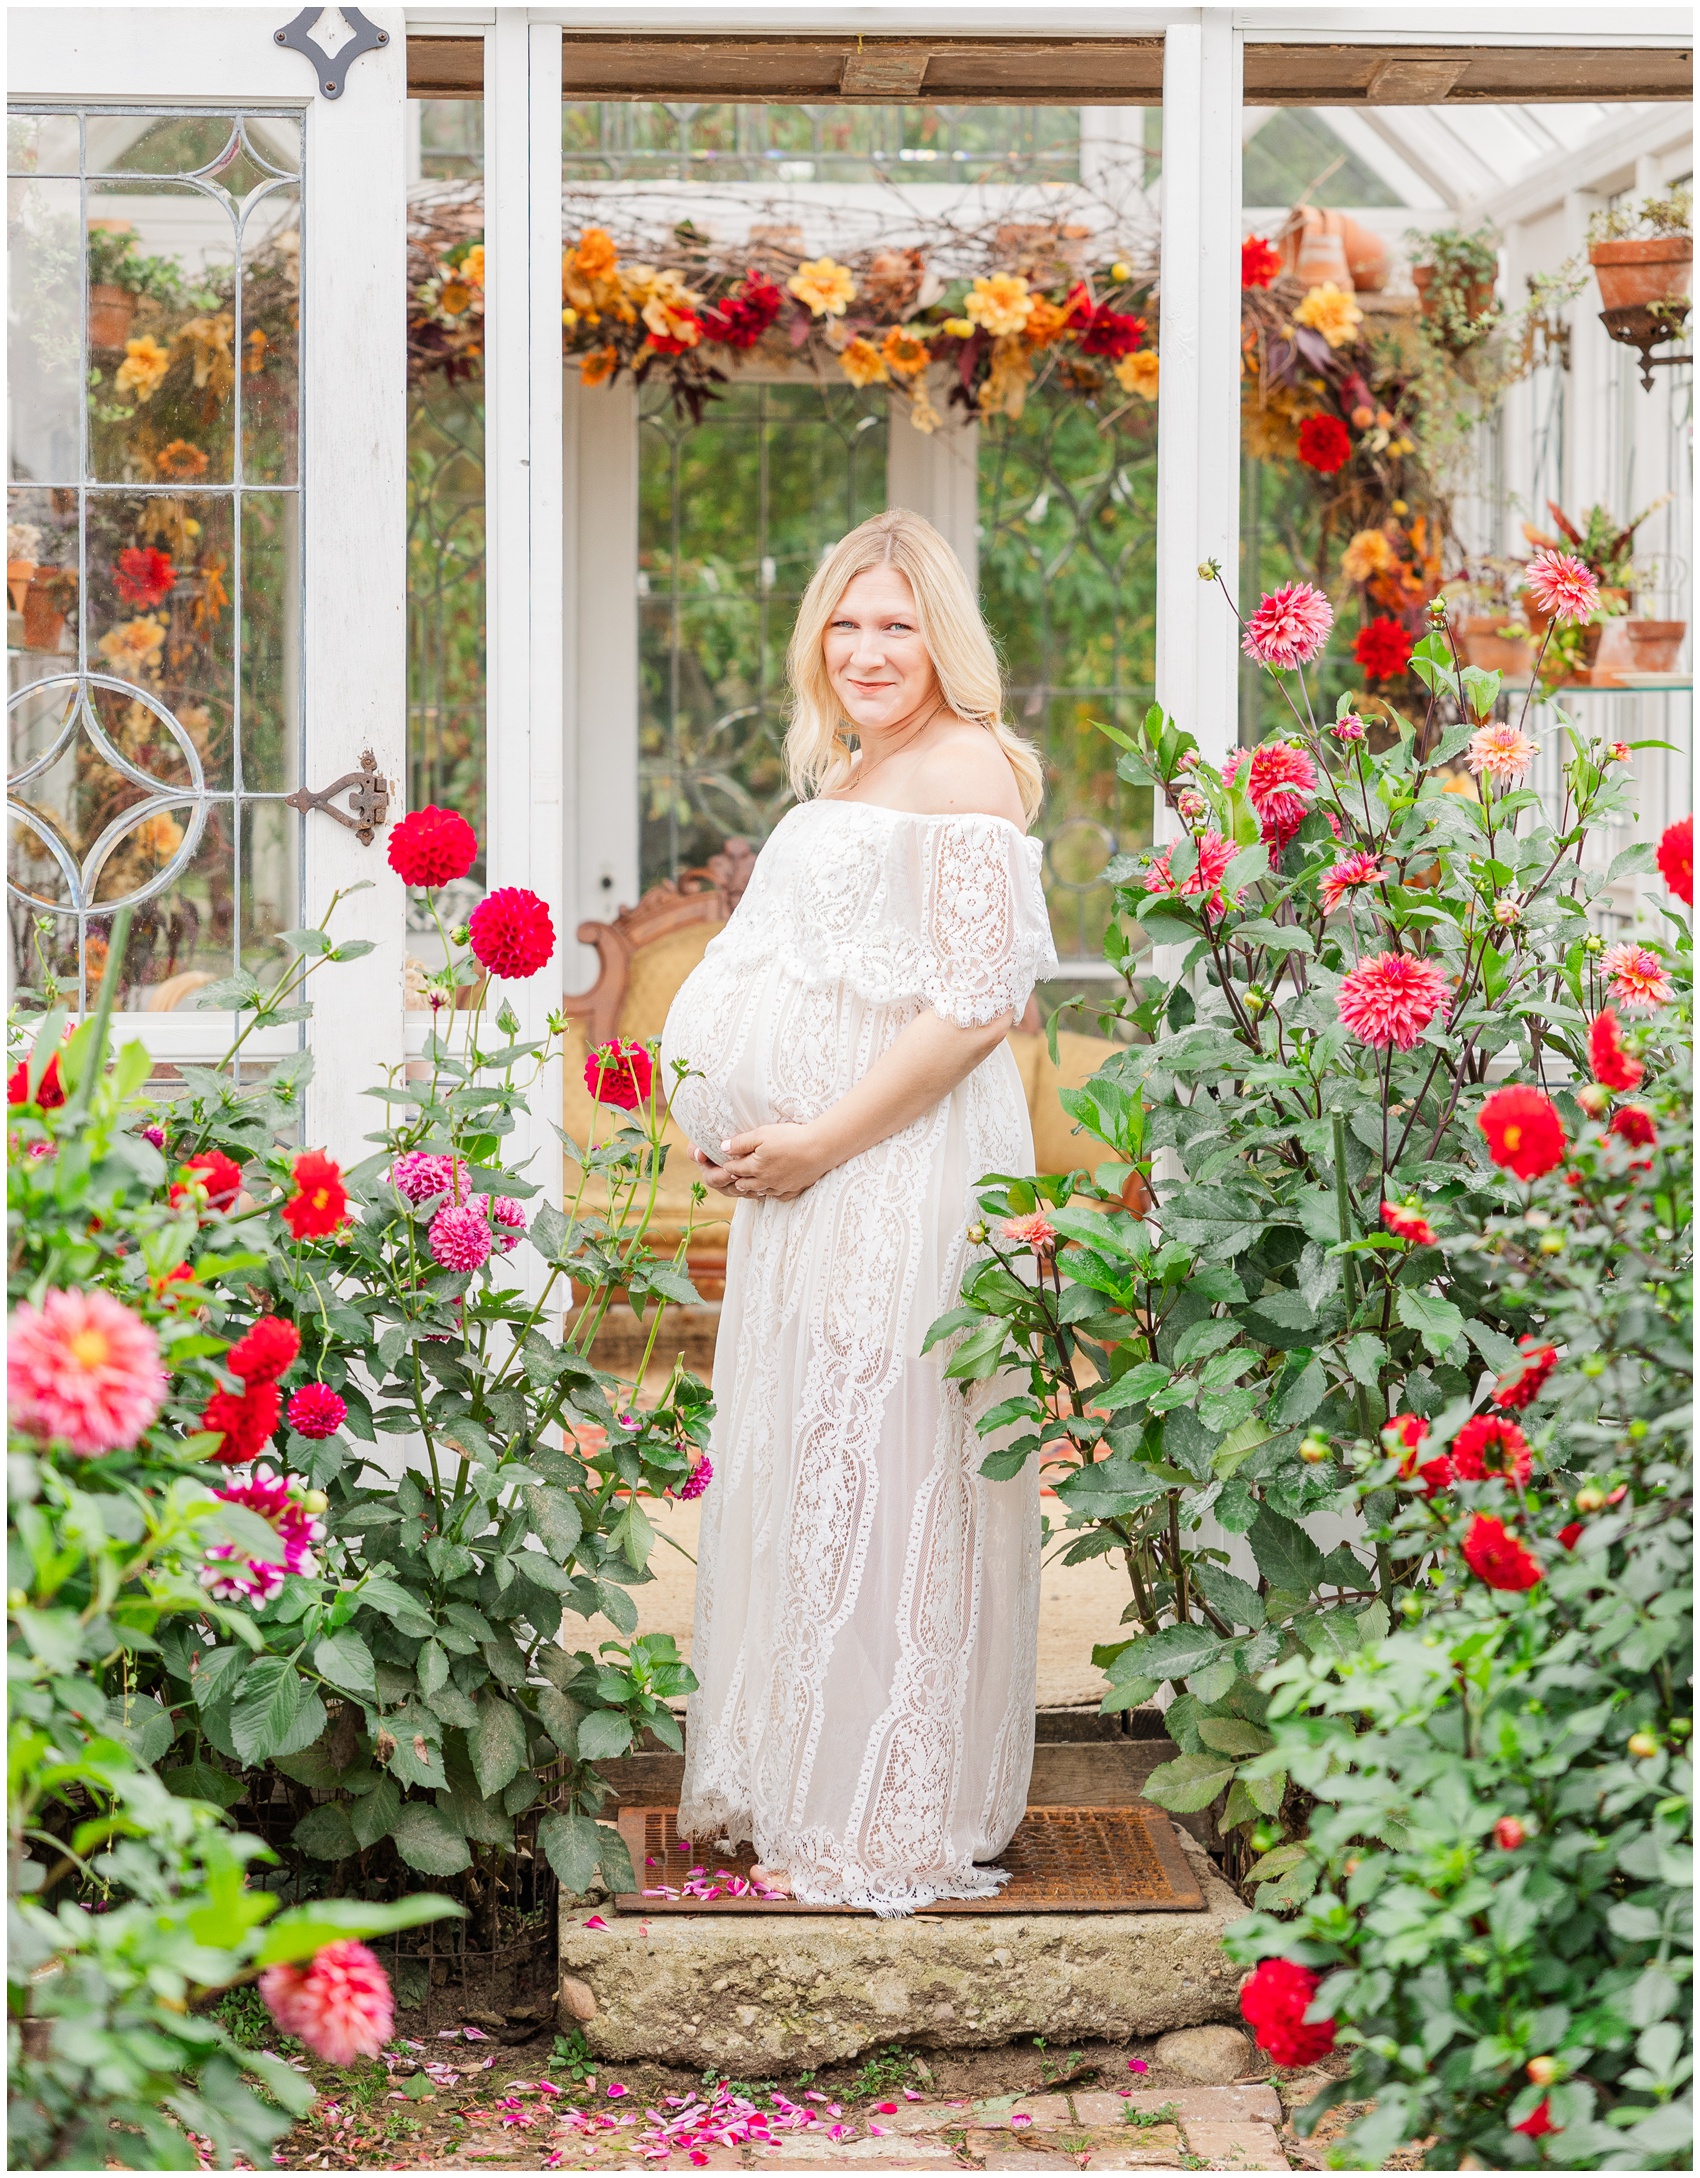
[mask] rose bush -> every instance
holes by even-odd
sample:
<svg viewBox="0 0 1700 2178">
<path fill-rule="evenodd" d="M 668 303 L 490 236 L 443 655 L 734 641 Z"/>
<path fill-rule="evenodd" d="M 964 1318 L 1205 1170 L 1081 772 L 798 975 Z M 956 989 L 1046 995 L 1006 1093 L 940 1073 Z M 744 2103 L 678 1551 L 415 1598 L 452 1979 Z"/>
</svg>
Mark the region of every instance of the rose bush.
<svg viewBox="0 0 1700 2178">
<path fill-rule="evenodd" d="M 1304 2132 L 1336 2101 L 1366 2104 L 1334 2158 L 1374 2168 L 1405 2140 L 1427 2140 L 1427 2167 L 1688 2168 L 1692 2145 L 1692 1173 L 1687 1087 L 1669 1080 L 1634 1107 L 1646 1124 L 1629 1139 L 1598 1096 L 1566 1158 L 1442 1249 L 1525 1330 L 1525 1360 L 1495 1394 L 1516 1421 L 1444 1410 L 1398 1462 L 1360 1447 L 1352 1489 L 1364 1505 L 1396 1502 L 1377 1532 L 1403 1584 L 1396 1631 L 1347 1655 L 1300 1649 L 1263 1678 L 1271 1743 L 1251 1771 L 1291 1777 L 1314 1801 L 1306 1836 L 1268 1856 L 1297 1915 L 1257 1914 L 1230 1932 L 1230 1949 L 1260 1967 L 1241 1997 L 1246 2019 L 1276 2063 L 1306 2063 L 1337 2047 L 1351 2067 L 1298 2117 Z"/>
<path fill-rule="evenodd" d="M 1625 750 L 1564 726 L 1563 802 L 1551 811 L 1522 783 L 1536 751 L 1526 721 L 1499 717 L 1500 677 L 1460 665 L 1440 608 L 1413 661 L 1432 695 L 1424 718 L 1314 715 L 1300 670 L 1327 642 L 1332 613 L 1320 593 L 1296 584 L 1264 600 L 1245 626 L 1245 646 L 1280 682 L 1292 728 L 1217 769 L 1159 708 L 1122 744 L 1121 776 L 1160 795 L 1181 835 L 1160 852 L 1111 864 L 1118 908 L 1105 945 L 1128 990 L 1103 1011 L 1135 1039 L 1065 1103 L 1111 1158 L 1075 1173 L 987 1185 L 984 1257 L 931 1337 L 957 1340 L 949 1371 L 963 1380 L 1014 1370 L 1024 1387 L 990 1408 L 980 1429 L 1013 1433 L 983 1471 L 1008 1476 L 1036 1456 L 1046 1465 L 1067 1525 L 1066 1562 L 1113 1552 L 1128 1568 L 1131 1638 L 1096 1652 L 1111 1681 L 1105 1708 L 1136 1706 L 1169 1683 L 1168 1729 L 1183 1753 L 1151 1779 L 1151 1796 L 1184 1811 L 1227 1797 L 1222 1820 L 1243 1870 L 1258 1839 L 1277 1845 L 1298 1805 L 1285 1776 L 1260 1759 L 1270 1744 L 1263 1673 L 1295 1653 L 1337 1656 L 1385 1633 L 1411 1571 L 1362 1531 L 1344 1446 L 1469 1405 L 1518 1362 L 1521 1326 L 1496 1283 L 1443 1243 L 1499 1206 L 1499 1163 L 1533 1171 L 1585 1118 L 1577 1096 L 1601 1014 L 1615 1008 L 1651 1077 L 1669 1067 L 1682 1024 L 1665 943 L 1610 948 L 1589 919 L 1604 882 L 1654 866 L 1651 846 L 1628 848 L 1603 877 L 1583 867 L 1590 828 L 1627 812 Z M 1587 570 L 1548 569 L 1556 614 L 1584 611 Z M 1537 1096 L 1544 1117 L 1531 1134 L 1491 1085 L 1507 1076 Z M 1238 1576 L 1206 1518 L 1250 1547 L 1256 1582 Z"/>
</svg>

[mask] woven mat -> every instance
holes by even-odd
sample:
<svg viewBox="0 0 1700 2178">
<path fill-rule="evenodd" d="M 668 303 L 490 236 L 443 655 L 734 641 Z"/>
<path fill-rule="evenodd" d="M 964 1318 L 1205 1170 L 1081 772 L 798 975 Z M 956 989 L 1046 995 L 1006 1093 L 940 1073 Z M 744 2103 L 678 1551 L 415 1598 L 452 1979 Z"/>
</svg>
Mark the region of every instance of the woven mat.
<svg viewBox="0 0 1700 2178">
<path fill-rule="evenodd" d="M 1145 1802 L 1122 1807 L 1032 1806 L 997 1864 L 1008 1871 L 1009 1880 L 993 1899 L 936 1902 L 926 1913 L 967 1915 L 1106 1912 L 1200 1912 L 1207 1901 L 1165 1812 Z M 647 1916 L 688 1913 L 819 1914 L 858 1910 L 747 1896 L 671 1897 L 644 1894 L 682 1888 L 692 1870 L 703 1870 L 702 1887 L 712 1889 L 721 1873 L 747 1879 L 755 1856 L 749 1845 L 729 1853 L 694 1845 L 690 1852 L 679 1845 L 674 1808 L 632 1806 L 619 1813 L 618 1822 L 643 1890 L 616 1897 L 616 1911 Z"/>
</svg>

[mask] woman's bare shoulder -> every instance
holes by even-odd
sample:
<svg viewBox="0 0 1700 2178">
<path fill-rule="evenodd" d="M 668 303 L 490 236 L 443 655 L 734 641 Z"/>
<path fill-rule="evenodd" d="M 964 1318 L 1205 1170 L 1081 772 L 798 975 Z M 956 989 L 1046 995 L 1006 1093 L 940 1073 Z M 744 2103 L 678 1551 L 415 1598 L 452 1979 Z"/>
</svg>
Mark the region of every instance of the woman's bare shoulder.
<svg viewBox="0 0 1700 2178">
<path fill-rule="evenodd" d="M 995 738 L 983 727 L 967 721 L 953 721 L 936 735 L 910 782 L 910 795 L 917 812 L 936 816 L 987 815 L 1003 819 L 1025 831 L 1026 818 L 1015 773 Z"/>
</svg>

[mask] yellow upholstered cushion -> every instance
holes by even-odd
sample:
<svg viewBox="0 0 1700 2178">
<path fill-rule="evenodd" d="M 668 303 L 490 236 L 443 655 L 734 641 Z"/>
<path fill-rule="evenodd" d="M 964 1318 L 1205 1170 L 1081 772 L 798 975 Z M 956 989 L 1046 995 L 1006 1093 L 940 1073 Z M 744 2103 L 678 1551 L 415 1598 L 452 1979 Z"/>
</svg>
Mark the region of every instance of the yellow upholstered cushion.
<svg viewBox="0 0 1700 2178">
<path fill-rule="evenodd" d="M 1026 1089 L 1034 1136 L 1036 1169 L 1041 1173 L 1058 1173 L 1081 1167 L 1090 1170 L 1105 1160 L 1106 1153 L 1093 1137 L 1080 1130 L 1059 1101 L 1058 1090 L 1080 1088 L 1119 1048 L 1112 1040 L 1063 1030 L 1058 1035 L 1058 1062 L 1052 1063 L 1044 1035 L 1016 1032 L 1011 1038 Z"/>
</svg>

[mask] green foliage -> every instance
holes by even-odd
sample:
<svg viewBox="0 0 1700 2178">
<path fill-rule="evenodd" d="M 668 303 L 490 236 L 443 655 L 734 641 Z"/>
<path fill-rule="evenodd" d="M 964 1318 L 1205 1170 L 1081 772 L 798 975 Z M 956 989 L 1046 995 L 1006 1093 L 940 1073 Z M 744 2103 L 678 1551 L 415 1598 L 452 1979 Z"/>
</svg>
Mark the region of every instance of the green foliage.
<svg viewBox="0 0 1700 2178">
<path fill-rule="evenodd" d="M 1427 2138 L 1429 2166 L 1683 2169 L 1691 2156 L 1692 1622 L 1692 1202 L 1688 1101 L 1674 1089 L 1651 1100 L 1660 1140 L 1645 1170 L 1612 1138 L 1590 1125 L 1564 1173 L 1535 1185 L 1528 1212 L 1496 1217 L 1457 1244 L 1494 1288 L 1563 1352 L 1534 1409 L 1525 1410 L 1536 1472 L 1527 1489 L 1502 1479 L 1455 1484 L 1430 1501 L 1410 1482 L 1381 1534 L 1398 1562 L 1428 1569 L 1402 1599 L 1400 1630 L 1348 1658 L 1297 1653 L 1264 1678 L 1272 1743 L 1260 1767 L 1289 1774 L 1316 1800 L 1306 1839 L 1266 1856 L 1258 1913 L 1229 1933 L 1236 1957 L 1288 1956 L 1322 1975 L 1314 2010 L 1333 2018 L 1352 2069 L 1299 2119 L 1306 2130 L 1332 2101 L 1365 2102 L 1335 2160 L 1375 2168 L 1400 2142 Z M 1514 1524 L 1542 1576 L 1526 1591 L 1491 1590 L 1471 1572 L 1458 1547 L 1479 1515 Z M 1358 1477 L 1366 1505 L 1398 1472 L 1380 1461 Z"/>
<path fill-rule="evenodd" d="M 1201 762 L 1193 738 L 1155 707 L 1122 745 L 1121 774 L 1165 797 L 1181 835 L 1161 863 L 1127 856 L 1111 866 L 1119 910 L 1105 947 L 1128 983 L 1121 1013 L 1138 1039 L 1065 1101 L 1088 1136 L 1075 1173 L 983 1183 L 985 1254 L 969 1269 L 960 1306 L 929 1334 L 952 1339 L 951 1376 L 1015 1384 L 979 1418 L 992 1477 L 1042 1461 L 1064 1517 L 1065 1563 L 1113 1553 L 1129 1572 L 1128 1639 L 1097 1648 L 1109 1710 L 1140 1705 L 1169 1682 L 1168 1729 L 1183 1752 L 1151 1777 L 1150 1796 L 1179 1810 L 1225 1802 L 1220 1826 L 1263 1852 L 1281 1845 L 1301 1803 L 1268 1761 L 1266 1671 L 1297 1654 L 1336 1660 L 1382 1637 L 1417 1569 L 1366 1540 L 1317 1543 L 1312 1527 L 1358 1510 L 1345 1448 L 1375 1442 L 1393 1414 L 1456 1420 L 1513 1359 L 1531 1315 L 1449 1239 L 1480 1225 L 1507 1197 L 1475 1122 L 1490 1081 L 1587 1075 L 1586 1025 L 1608 995 L 1588 907 L 1602 880 L 1581 868 L 1589 828 L 1625 807 L 1610 751 L 1567 726 L 1567 798 L 1558 823 L 1533 793 L 1482 775 L 1479 799 L 1445 790 L 1449 767 L 1498 702 L 1499 678 L 1460 667 L 1439 632 L 1420 644 L 1414 664 L 1435 695 L 1421 725 L 1400 721 L 1385 750 L 1318 728 L 1305 705 L 1286 741 L 1315 771 L 1295 835 L 1284 842 L 1262 825 L 1244 783 Z M 1355 965 L 1383 951 L 1429 958 L 1444 974 L 1448 1008 L 1416 1027 L 1409 1050 L 1366 1046 L 1341 1021 L 1336 993 Z M 1331 913 L 1321 884 L 1340 858 L 1373 854 L 1380 880 L 1351 888 Z M 1667 1064 L 1686 1002 L 1635 1036 L 1649 1067 Z M 1435 1245 L 1400 1240 L 1381 1216 L 1386 1203 L 1411 1202 L 1436 1230 Z M 1197 1535 L 1206 1514 L 1250 1550 L 1256 1585 Z M 1038 1210 L 1055 1235 L 1037 1255 L 1004 1223 Z M 1229 860 L 1209 894 L 1190 889 L 1203 855 Z M 1557 1106 L 1573 1130 L 1582 1114 L 1563 1089 Z M 1646 866 L 1637 847 L 1614 870 Z"/>
</svg>

